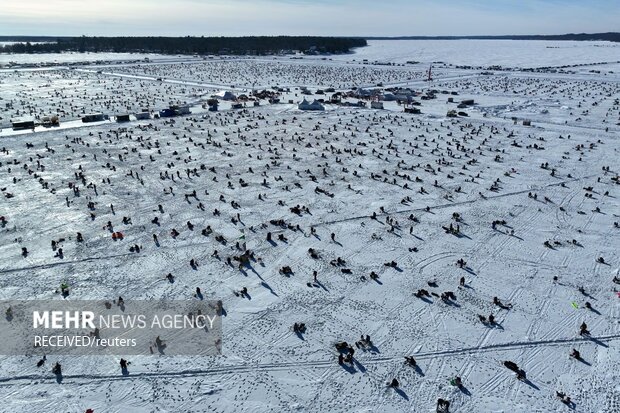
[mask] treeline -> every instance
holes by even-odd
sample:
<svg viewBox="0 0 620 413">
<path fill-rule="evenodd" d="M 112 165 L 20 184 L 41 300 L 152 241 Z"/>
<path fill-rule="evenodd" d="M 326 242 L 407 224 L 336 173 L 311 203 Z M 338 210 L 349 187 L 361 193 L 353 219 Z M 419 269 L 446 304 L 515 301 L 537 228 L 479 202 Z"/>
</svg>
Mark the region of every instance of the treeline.
<svg viewBox="0 0 620 413">
<path fill-rule="evenodd" d="M 367 37 L 368 40 L 463 40 L 467 39 L 474 40 L 538 40 L 557 41 L 561 40 L 584 41 L 603 41 L 620 42 L 620 33 L 616 32 L 608 32 L 604 33 L 574 33 L 558 35 L 505 35 L 471 36 L 412 36 L 390 37 Z"/>
<path fill-rule="evenodd" d="M 29 41 L 6 45 L 0 48 L 0 52 L 9 53 L 42 53 L 77 52 L 133 52 L 167 54 L 221 54 L 244 55 L 265 55 L 296 51 L 320 54 L 340 54 L 350 52 L 352 48 L 367 46 L 366 40 L 361 38 L 286 36 L 269 37 L 267 36 L 255 37 L 91 37 L 82 36 L 57 38 L 46 43 L 33 43 Z"/>
</svg>

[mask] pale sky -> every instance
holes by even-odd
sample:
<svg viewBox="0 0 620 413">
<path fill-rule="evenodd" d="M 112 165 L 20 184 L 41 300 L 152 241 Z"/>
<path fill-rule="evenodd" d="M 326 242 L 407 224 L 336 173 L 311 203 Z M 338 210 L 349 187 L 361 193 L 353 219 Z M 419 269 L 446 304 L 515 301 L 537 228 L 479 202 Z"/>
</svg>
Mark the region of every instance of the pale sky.
<svg viewBox="0 0 620 413">
<path fill-rule="evenodd" d="M 88 35 L 111 36 L 117 35 L 208 36 L 274 35 L 367 36 L 444 35 L 552 34 L 620 31 L 620 0 L 347 0 L 70 0 L 0 0 L 0 35 L 48 35 L 67 36 Z"/>
</svg>

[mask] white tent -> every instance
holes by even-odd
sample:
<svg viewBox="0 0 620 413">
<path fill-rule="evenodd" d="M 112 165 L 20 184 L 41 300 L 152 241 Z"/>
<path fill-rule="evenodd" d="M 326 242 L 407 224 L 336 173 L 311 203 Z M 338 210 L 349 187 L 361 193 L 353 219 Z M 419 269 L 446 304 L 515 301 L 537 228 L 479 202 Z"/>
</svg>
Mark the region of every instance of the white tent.
<svg viewBox="0 0 620 413">
<path fill-rule="evenodd" d="M 222 90 L 214 95 L 212 95 L 220 99 L 229 101 L 236 100 L 236 96 L 231 92 Z"/>
<path fill-rule="evenodd" d="M 301 110 L 323 110 L 325 109 L 323 105 L 315 99 L 312 103 L 310 103 L 304 98 L 300 104 L 299 102 L 298 108 Z"/>
</svg>

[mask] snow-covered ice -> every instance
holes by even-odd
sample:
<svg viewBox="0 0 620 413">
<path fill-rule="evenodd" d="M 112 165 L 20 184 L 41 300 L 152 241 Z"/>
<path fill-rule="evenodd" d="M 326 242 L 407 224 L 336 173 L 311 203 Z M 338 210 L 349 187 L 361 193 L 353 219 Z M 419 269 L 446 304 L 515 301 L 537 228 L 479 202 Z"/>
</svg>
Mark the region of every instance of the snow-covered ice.
<svg viewBox="0 0 620 413">
<path fill-rule="evenodd" d="M 129 376 L 120 375 L 117 356 L 50 357 L 44 367 L 35 366 L 40 356 L 0 357 L 0 411 L 191 412 L 435 412 L 437 398 L 448 399 L 454 412 L 620 412 L 620 328 L 619 239 L 620 74 L 616 63 L 617 45 L 601 42 L 476 42 L 395 42 L 370 42 L 369 48 L 329 59 L 284 57 L 170 61 L 0 72 L 0 103 L 4 109 L 0 137 L 0 215 L 7 219 L 0 227 L 0 299 L 64 299 L 54 292 L 62 282 L 71 285 L 69 299 L 192 299 L 197 286 L 206 297 L 224 301 L 222 357 L 132 357 Z M 418 93 L 422 114 L 403 113 L 399 103 L 385 101 L 385 111 L 326 103 L 324 113 L 298 111 L 302 86 L 340 91 L 379 83 L 410 87 Z M 200 105 L 221 86 L 242 94 L 256 87 L 282 86 L 281 103 L 209 112 Z M 109 122 L 61 128 L 86 112 L 120 113 L 184 103 L 192 105 L 192 115 L 118 123 Z M 25 114 L 44 115 L 62 111 L 61 127 L 14 134 L 6 128 L 9 118 Z M 242 235 L 257 259 L 243 269 L 226 259 L 242 254 L 236 245 Z M 562 72 L 528 73 L 517 68 L 597 63 L 595 73 L 588 65 Z M 356 349 L 353 364 L 339 365 L 336 343 L 346 341 Z M 462 65 L 514 67 L 491 73 L 453 67 Z M 527 374 L 521 382 L 501 363 L 511 359 Z M 59 384 L 49 369 L 57 360 L 63 364 L 63 380 Z M 433 83 L 423 81 L 430 63 L 439 60 Z M 123 241 L 112 241 L 106 222 L 125 234 Z M 567 406 L 556 398 L 556 390 L 568 394 L 575 405 Z M 56 256 L 49 242 L 62 239 L 63 257 Z M 354 347 L 361 335 L 369 335 L 373 346 Z M 399 65 L 359 64 L 363 57 Z M 293 333 L 294 322 L 306 323 L 306 334 Z M 451 109 L 467 112 L 468 117 L 445 117 Z M 581 322 L 587 322 L 591 337 L 579 336 Z M 457 375 L 463 379 L 462 390 L 448 382 Z M 573 348 L 581 352 L 582 362 L 568 357 Z M 404 356 L 414 356 L 418 368 L 406 365 Z M 394 377 L 401 383 L 397 391 L 386 386 Z M 457 109 L 456 104 L 468 98 L 476 103 Z M 234 294 L 246 286 L 249 298 Z M 480 322 L 493 313 L 495 324 Z M 420 100 L 435 88 L 434 99 Z M 494 296 L 511 309 L 494 305 Z M 128 251 L 135 244 L 142 246 L 140 253 Z M 457 299 L 441 299 L 450 290 Z M 307 97 L 329 99 L 331 93 Z M 423 288 L 429 297 L 413 295 Z M 78 197 L 68 184 L 81 188 Z"/>
</svg>

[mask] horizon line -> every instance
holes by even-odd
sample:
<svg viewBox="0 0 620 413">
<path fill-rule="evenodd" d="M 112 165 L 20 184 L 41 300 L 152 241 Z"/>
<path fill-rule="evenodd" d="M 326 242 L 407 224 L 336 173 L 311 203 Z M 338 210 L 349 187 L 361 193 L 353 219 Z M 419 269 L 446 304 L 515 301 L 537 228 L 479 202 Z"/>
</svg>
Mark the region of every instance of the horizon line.
<svg viewBox="0 0 620 413">
<path fill-rule="evenodd" d="M 499 35 L 483 34 L 459 35 L 381 35 L 284 35 L 247 35 L 229 36 L 207 35 L 181 35 L 175 36 L 153 35 L 88 35 L 84 34 L 80 35 L 28 35 L 24 34 L 14 35 L 8 35 L 0 34 L 0 38 L 71 38 L 88 37 L 117 38 L 121 37 L 136 38 L 152 37 L 171 38 L 233 38 L 256 37 L 314 37 L 339 38 L 387 39 L 420 38 L 434 39 L 435 38 L 481 38 L 524 37 L 541 37 L 579 35 L 581 36 L 586 35 L 590 36 L 603 35 L 620 35 L 620 32 L 608 31 L 610 32 L 575 32 L 555 34 L 503 34 Z"/>
</svg>

